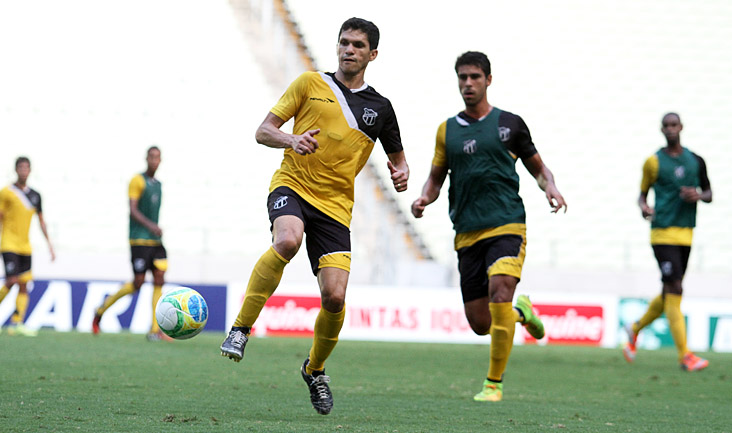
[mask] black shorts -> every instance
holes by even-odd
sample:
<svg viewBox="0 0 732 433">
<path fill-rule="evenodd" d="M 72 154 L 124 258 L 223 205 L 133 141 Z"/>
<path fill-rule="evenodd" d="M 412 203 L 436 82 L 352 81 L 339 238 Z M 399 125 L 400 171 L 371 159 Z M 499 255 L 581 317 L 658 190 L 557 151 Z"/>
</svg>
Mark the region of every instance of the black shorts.
<svg viewBox="0 0 732 433">
<path fill-rule="evenodd" d="M 163 245 L 149 246 L 133 245 L 131 248 L 131 260 L 134 274 L 143 274 L 150 270 L 156 270 L 167 271 L 167 254 Z"/>
<path fill-rule="evenodd" d="M 326 267 L 333 267 L 342 269 L 350 272 L 351 252 L 350 232 L 349 228 L 325 214 L 307 202 L 291 189 L 286 187 L 278 187 L 269 194 L 267 206 L 270 221 L 273 225 L 276 218 L 286 215 L 293 215 L 303 220 L 306 246 L 313 274 L 317 276 L 319 269 Z"/>
<path fill-rule="evenodd" d="M 520 279 L 525 251 L 525 238 L 519 235 L 500 235 L 481 240 L 470 246 L 458 250 L 458 267 L 461 279 L 460 284 L 464 303 L 484 297 L 489 296 L 489 275 L 510 275 Z"/>
<path fill-rule="evenodd" d="M 683 278 L 687 267 L 691 249 L 691 246 L 667 245 L 652 245 L 653 250 L 663 277 L 660 279 L 664 282 L 681 281 Z"/>
<path fill-rule="evenodd" d="M 4 263 L 6 277 L 12 277 L 20 275 L 30 271 L 31 269 L 31 255 L 23 255 L 7 252 L 3 252 L 2 255 Z"/>
</svg>

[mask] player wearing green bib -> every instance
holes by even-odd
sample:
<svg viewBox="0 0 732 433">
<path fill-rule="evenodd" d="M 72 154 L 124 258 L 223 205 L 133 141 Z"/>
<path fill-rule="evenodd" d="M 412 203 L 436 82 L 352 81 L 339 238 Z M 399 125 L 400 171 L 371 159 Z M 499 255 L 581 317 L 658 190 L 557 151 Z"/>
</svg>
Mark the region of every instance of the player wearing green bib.
<svg viewBox="0 0 732 433">
<path fill-rule="evenodd" d="M 514 308 L 511 303 L 519 280 L 525 255 L 526 233 L 524 205 L 519 194 L 519 177 L 515 168 L 516 159 L 520 159 L 545 193 L 554 213 L 567 206 L 556 187 L 551 172 L 544 164 L 533 143 L 527 126 L 520 117 L 488 104 L 486 92 L 492 78 L 489 59 L 482 52 L 466 52 L 458 58 L 455 67 L 465 110 L 440 125 L 437 134 L 435 152 L 430 173 L 421 195 L 412 205 L 412 213 L 417 219 L 423 215 L 425 207 L 437 199 L 446 177 L 450 175 L 449 212 L 456 233 L 455 240 L 465 313 L 472 330 L 479 335 L 491 335 L 489 370 L 481 391 L 473 398 L 477 401 L 502 401 L 503 376 L 511 350 L 516 322 L 522 323 L 534 338 L 543 339 L 544 329 L 541 320 L 534 314 L 528 297 L 520 294 Z"/>
<path fill-rule="evenodd" d="M 667 141 L 667 145 L 648 158 L 644 164 L 640 195 L 638 201 L 643 217 L 651 220 L 651 244 L 662 274 L 662 293 L 651 301 L 647 311 L 641 319 L 626 328 L 629 342 L 622 349 L 627 362 L 633 362 L 636 355 L 636 344 L 638 333 L 665 312 L 678 353 L 680 365 L 685 371 L 697 371 L 708 367 L 708 361 L 697 356 L 688 350 L 686 343 L 686 333 L 684 317 L 680 309 L 682 291 L 682 281 L 686 270 L 692 242 L 693 230 L 696 224 L 696 208 L 699 201 L 711 203 L 712 193 L 704 160 L 680 144 L 680 132 L 684 128 L 677 113 L 668 113 L 663 117 L 661 130 Z M 655 195 L 655 207 L 650 207 L 647 201 L 648 192 L 652 187 Z"/>
<path fill-rule="evenodd" d="M 118 292 L 106 298 L 102 306 L 97 309 L 92 326 L 93 333 L 98 335 L 101 318 L 105 311 L 119 299 L 126 295 L 139 291 L 145 279 L 146 271 L 151 271 L 153 275 L 153 295 L 152 299 L 153 313 L 151 329 L 147 336 L 148 341 L 156 341 L 169 338 L 160 331 L 155 317 L 155 307 L 162 293 L 162 287 L 164 283 L 164 275 L 167 269 L 167 254 L 162 242 L 162 231 L 158 224 L 162 193 L 161 182 L 154 176 L 161 161 L 161 153 L 159 147 L 153 146 L 147 151 L 147 170 L 133 177 L 129 185 L 130 220 L 129 225 L 129 238 L 131 249 L 131 256 L 134 278 L 132 282 L 125 283 Z"/>
</svg>

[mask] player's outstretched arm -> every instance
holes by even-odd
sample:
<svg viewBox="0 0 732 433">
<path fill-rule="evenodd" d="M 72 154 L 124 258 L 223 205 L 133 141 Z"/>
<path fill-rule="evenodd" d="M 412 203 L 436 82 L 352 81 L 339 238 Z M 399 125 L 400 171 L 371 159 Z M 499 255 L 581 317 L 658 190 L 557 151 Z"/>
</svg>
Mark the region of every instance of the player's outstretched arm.
<svg viewBox="0 0 732 433">
<path fill-rule="evenodd" d="M 432 203 L 439 197 L 440 191 L 448 173 L 448 168 L 439 166 L 432 165 L 431 168 L 430 173 L 422 191 L 422 195 L 412 203 L 411 210 L 415 218 L 422 218 L 425 207 Z"/>
<path fill-rule="evenodd" d="M 300 135 L 289 134 L 279 130 L 285 121 L 274 114 L 269 112 L 264 120 L 255 133 L 255 140 L 259 143 L 272 148 L 291 148 L 297 153 L 301 155 L 313 154 L 318 148 L 318 142 L 315 137 L 320 131 L 320 129 L 310 130 Z"/>
<path fill-rule="evenodd" d="M 535 179 L 540 188 L 545 192 L 548 202 L 552 209 L 552 213 L 556 213 L 563 208 L 566 214 L 567 208 L 567 204 L 563 197 L 555 185 L 553 174 L 545 164 L 538 153 L 522 160 L 525 166 Z"/>
</svg>

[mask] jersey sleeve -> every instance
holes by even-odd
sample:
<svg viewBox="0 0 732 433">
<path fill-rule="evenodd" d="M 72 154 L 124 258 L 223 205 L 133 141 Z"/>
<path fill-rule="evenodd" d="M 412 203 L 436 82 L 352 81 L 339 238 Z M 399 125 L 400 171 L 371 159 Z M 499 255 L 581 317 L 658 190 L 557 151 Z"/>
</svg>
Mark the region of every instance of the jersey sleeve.
<svg viewBox="0 0 732 433">
<path fill-rule="evenodd" d="M 135 200 L 139 200 L 143 193 L 145 188 L 145 181 L 142 175 L 135 175 L 130 182 L 129 187 L 129 191 L 128 195 L 130 199 Z"/>
<path fill-rule="evenodd" d="M 295 116 L 307 94 L 307 90 L 310 82 L 316 72 L 305 72 L 293 81 L 274 107 L 270 111 L 285 122 Z"/>
<path fill-rule="evenodd" d="M 36 212 L 40 214 L 41 212 L 42 214 L 42 201 L 41 196 L 38 192 L 34 192 L 37 197 L 37 199 Z"/>
<path fill-rule="evenodd" d="M 643 174 L 640 187 L 642 193 L 647 193 L 650 189 L 652 185 L 656 182 L 658 174 L 659 164 L 658 159 L 656 155 L 651 155 L 645 162 L 643 166 Z"/>
<path fill-rule="evenodd" d="M 528 158 L 538 153 L 532 140 L 530 132 L 524 120 L 519 116 L 509 112 L 503 111 L 499 119 L 499 131 L 501 138 L 510 152 L 522 159 Z M 503 138 L 507 136 L 507 140 Z"/>
<path fill-rule="evenodd" d="M 387 154 L 399 152 L 403 150 L 398 122 L 393 108 L 390 102 L 388 102 L 388 107 L 385 121 L 383 127 L 379 136 L 379 140 Z"/>
<path fill-rule="evenodd" d="M 440 167 L 447 167 L 446 146 L 446 129 L 447 121 L 444 121 L 438 128 L 436 136 L 435 144 L 434 157 L 433 155 L 432 165 Z"/>
<path fill-rule="evenodd" d="M 704 159 L 696 154 L 692 153 L 697 160 L 699 165 L 699 184 L 702 191 L 710 190 L 711 188 L 710 182 L 708 177 L 706 165 Z"/>
</svg>

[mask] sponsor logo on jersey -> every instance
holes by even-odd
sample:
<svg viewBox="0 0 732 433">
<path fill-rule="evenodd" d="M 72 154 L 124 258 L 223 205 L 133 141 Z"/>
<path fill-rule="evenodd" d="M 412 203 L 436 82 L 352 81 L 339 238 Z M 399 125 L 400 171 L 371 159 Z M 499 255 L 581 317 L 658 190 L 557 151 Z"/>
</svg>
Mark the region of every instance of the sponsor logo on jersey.
<svg viewBox="0 0 732 433">
<path fill-rule="evenodd" d="M 677 166 L 674 171 L 674 173 L 675 177 L 679 179 L 683 178 L 685 174 L 685 170 L 683 166 Z"/>
<path fill-rule="evenodd" d="M 273 205 L 274 210 L 280 209 L 287 205 L 287 201 L 288 197 L 286 196 L 281 196 L 276 199 Z"/>
<path fill-rule="evenodd" d="M 364 113 L 362 117 L 363 121 L 369 126 L 373 126 L 375 124 L 378 113 L 372 109 L 368 108 L 364 108 Z"/>
<path fill-rule="evenodd" d="M 511 132 L 511 129 L 507 127 L 503 126 L 502 126 L 498 128 L 499 136 L 500 140 L 505 143 L 509 141 Z"/>
<path fill-rule="evenodd" d="M 463 142 L 463 152 L 467 154 L 474 154 L 477 149 L 477 141 L 474 139 L 468 139 Z"/>
<path fill-rule="evenodd" d="M 309 99 L 312 101 L 318 101 L 326 103 L 335 103 L 335 101 L 329 98 L 310 97 Z"/>
</svg>

